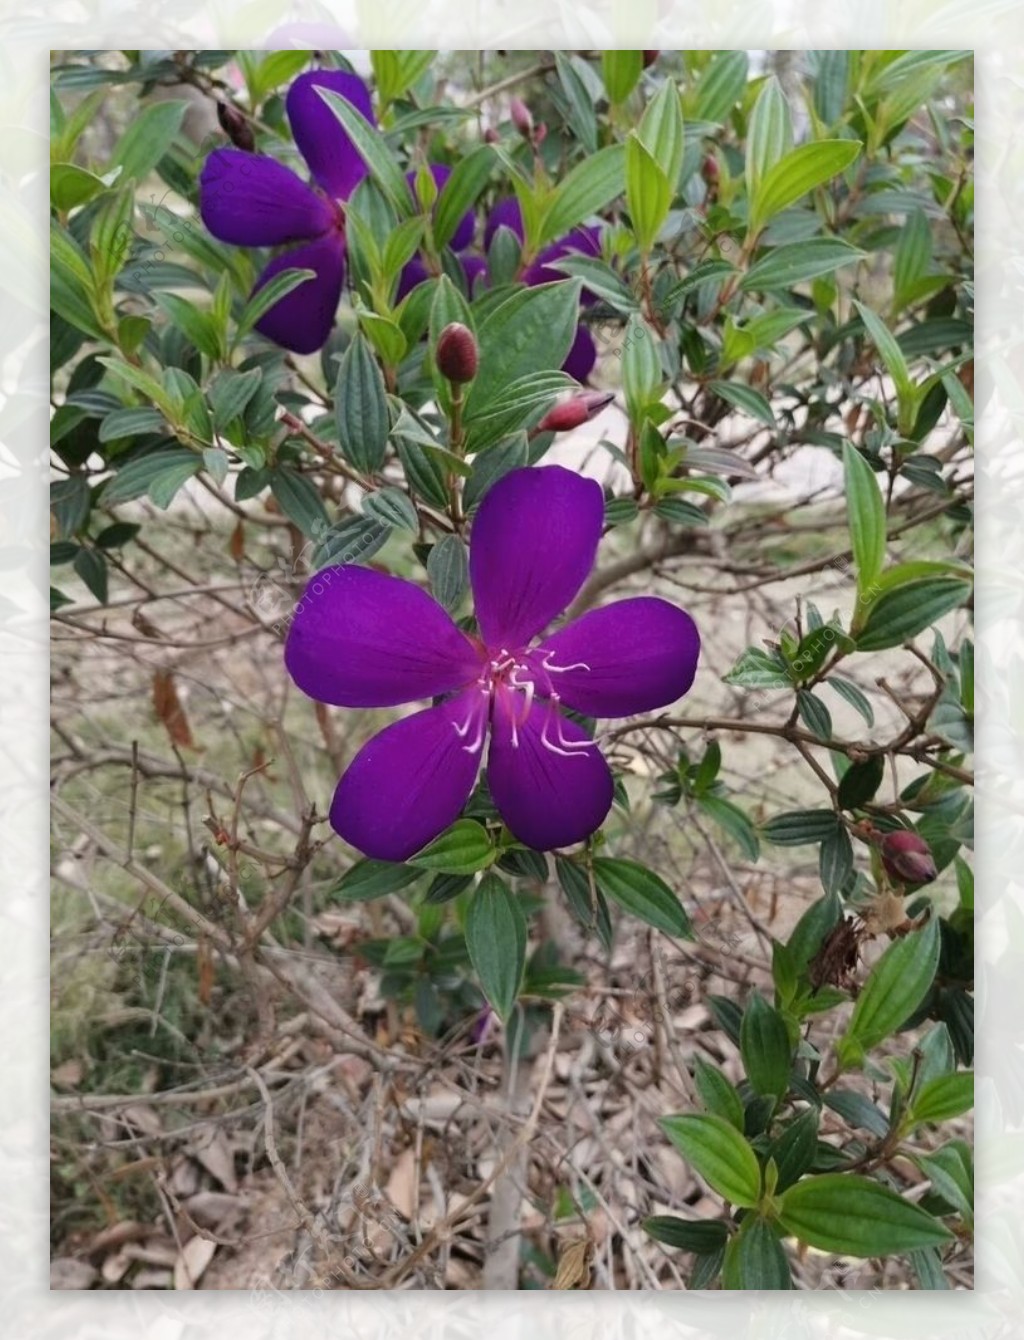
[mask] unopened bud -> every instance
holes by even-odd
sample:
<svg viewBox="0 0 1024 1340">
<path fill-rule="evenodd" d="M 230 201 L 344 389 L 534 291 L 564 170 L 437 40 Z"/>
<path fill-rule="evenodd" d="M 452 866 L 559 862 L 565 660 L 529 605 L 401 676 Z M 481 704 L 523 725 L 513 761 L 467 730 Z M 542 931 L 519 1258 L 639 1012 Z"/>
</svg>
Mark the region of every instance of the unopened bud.
<svg viewBox="0 0 1024 1340">
<path fill-rule="evenodd" d="M 658 50 L 649 51 L 642 51 L 643 64 L 644 68 L 647 68 L 654 64 L 660 53 Z"/>
<path fill-rule="evenodd" d="M 240 111 L 230 103 L 218 100 L 217 107 L 218 120 L 222 129 L 236 147 L 247 152 L 253 152 L 255 148 L 255 139 L 249 123 Z"/>
<path fill-rule="evenodd" d="M 705 182 L 709 184 L 718 183 L 720 172 L 716 158 L 711 154 L 707 154 L 702 163 L 701 174 Z"/>
<path fill-rule="evenodd" d="M 500 135 L 498 131 L 492 127 L 488 127 L 483 134 L 483 140 L 487 143 L 492 144 L 500 142 Z"/>
<path fill-rule="evenodd" d="M 478 366 L 478 346 L 474 335 L 465 325 L 456 322 L 448 324 L 442 331 L 438 339 L 436 351 L 436 364 L 442 375 L 451 383 L 466 383 L 472 381 L 476 374 Z"/>
<path fill-rule="evenodd" d="M 919 885 L 931 882 L 937 877 L 937 869 L 929 845 L 917 834 L 908 830 L 898 830 L 885 833 L 881 843 L 881 860 L 886 873 L 893 882 L 900 884 Z"/>
<path fill-rule="evenodd" d="M 516 97 L 512 97 L 510 104 L 510 116 L 513 124 L 518 132 L 527 140 L 531 140 L 533 136 L 534 126 L 532 115 L 523 101 Z"/>
<path fill-rule="evenodd" d="M 538 426 L 538 431 L 564 432 L 575 428 L 595 417 L 614 400 L 614 392 L 602 392 L 590 391 L 580 393 L 554 406 L 542 420 Z"/>
</svg>

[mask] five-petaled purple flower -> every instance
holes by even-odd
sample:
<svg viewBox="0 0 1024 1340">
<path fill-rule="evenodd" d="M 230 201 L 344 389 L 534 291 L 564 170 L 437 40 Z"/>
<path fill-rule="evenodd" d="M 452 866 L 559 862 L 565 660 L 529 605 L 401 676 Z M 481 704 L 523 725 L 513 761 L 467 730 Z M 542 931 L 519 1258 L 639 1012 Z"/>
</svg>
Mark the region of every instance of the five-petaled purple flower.
<svg viewBox="0 0 1024 1340">
<path fill-rule="evenodd" d="M 337 786 L 329 816 L 336 832 L 369 857 L 399 861 L 413 855 L 457 819 L 474 787 L 488 737 L 487 777 L 492 800 L 514 837 L 531 848 L 546 850 L 572 845 L 598 830 L 613 802 L 613 777 L 597 745 L 563 707 L 591 717 L 623 717 L 664 707 L 683 695 L 694 681 L 700 640 L 691 616 L 664 599 L 633 597 L 590 611 L 534 642 L 577 595 L 594 562 L 603 524 L 603 494 L 597 483 L 556 465 L 513 470 L 490 488 L 476 513 L 470 547 L 470 573 L 480 637 L 467 636 L 421 586 L 371 569 L 349 565 L 323 569 L 309 585 L 292 622 L 285 650 L 286 666 L 299 688 L 318 701 L 353 708 L 389 707 L 427 698 L 442 700 L 385 728 L 362 747 Z"/>
<path fill-rule="evenodd" d="M 270 157 L 233 148 L 216 149 L 206 158 L 200 178 L 200 209 L 206 227 L 218 240 L 241 246 L 291 246 L 268 263 L 256 282 L 256 291 L 284 269 L 309 269 L 316 273 L 274 304 L 257 324 L 257 330 L 276 343 L 298 353 L 311 353 L 322 347 L 330 334 L 345 277 L 345 224 L 342 206 L 367 174 L 367 165 L 318 89 L 323 88 L 347 98 L 368 120 L 374 119 L 369 92 L 360 77 L 340 70 L 319 70 L 300 75 L 290 86 L 285 106 L 295 141 L 311 172 L 314 182 L 307 183 L 289 168 Z"/>
</svg>

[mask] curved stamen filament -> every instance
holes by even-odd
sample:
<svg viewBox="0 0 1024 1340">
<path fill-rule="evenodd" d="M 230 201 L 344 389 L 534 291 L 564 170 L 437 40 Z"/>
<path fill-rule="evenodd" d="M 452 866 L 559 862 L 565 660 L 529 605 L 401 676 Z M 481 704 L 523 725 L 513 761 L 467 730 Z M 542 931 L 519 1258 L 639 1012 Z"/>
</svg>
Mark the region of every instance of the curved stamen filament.
<svg viewBox="0 0 1024 1340">
<path fill-rule="evenodd" d="M 578 670 L 591 671 L 590 665 L 583 662 L 579 662 L 568 665 L 559 666 L 552 663 L 553 658 L 556 654 L 554 650 L 550 649 L 543 654 L 542 663 L 542 668 L 551 673 L 561 673 Z"/>
<path fill-rule="evenodd" d="M 546 714 L 541 736 L 541 744 L 551 752 L 569 758 L 575 757 L 595 747 L 594 740 L 573 740 L 566 737 L 563 728 L 563 720 L 559 711 L 559 698 L 557 694 L 551 694 L 551 709 Z M 552 719 L 554 718 L 557 742 L 551 740 L 548 733 Z"/>
</svg>

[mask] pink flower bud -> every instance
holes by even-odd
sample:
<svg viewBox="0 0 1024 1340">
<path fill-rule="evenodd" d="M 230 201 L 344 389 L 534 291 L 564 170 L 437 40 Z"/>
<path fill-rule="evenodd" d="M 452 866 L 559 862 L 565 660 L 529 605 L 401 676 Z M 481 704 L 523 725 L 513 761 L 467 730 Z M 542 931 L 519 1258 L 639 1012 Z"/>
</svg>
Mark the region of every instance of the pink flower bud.
<svg viewBox="0 0 1024 1340">
<path fill-rule="evenodd" d="M 614 392 L 601 392 L 591 391 L 577 394 L 553 407 L 538 425 L 538 431 L 565 432 L 577 427 L 599 414 L 614 398 Z"/>
<path fill-rule="evenodd" d="M 456 322 L 448 324 L 442 331 L 438 339 L 436 351 L 436 361 L 438 369 L 447 380 L 454 383 L 466 383 L 472 381 L 476 374 L 478 366 L 478 346 L 474 335 L 465 325 Z"/>
<path fill-rule="evenodd" d="M 908 830 L 899 830 L 885 833 L 881 843 L 881 860 L 886 873 L 893 883 L 915 885 L 928 884 L 937 877 L 937 870 L 929 845 L 917 834 Z"/>
<path fill-rule="evenodd" d="M 236 147 L 247 152 L 253 152 L 255 148 L 255 139 L 249 123 L 240 111 L 230 103 L 218 100 L 217 107 L 218 120 L 222 129 Z"/>
<path fill-rule="evenodd" d="M 527 140 L 532 140 L 534 125 L 532 115 L 523 101 L 517 97 L 512 97 L 510 104 L 510 116 L 513 124 L 518 132 Z"/>
</svg>

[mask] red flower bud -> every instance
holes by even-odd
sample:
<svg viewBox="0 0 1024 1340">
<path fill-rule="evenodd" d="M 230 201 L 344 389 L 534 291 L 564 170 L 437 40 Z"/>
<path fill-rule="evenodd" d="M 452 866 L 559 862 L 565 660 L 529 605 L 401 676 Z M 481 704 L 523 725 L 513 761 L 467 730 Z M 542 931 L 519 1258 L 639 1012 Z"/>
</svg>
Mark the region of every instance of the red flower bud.
<svg viewBox="0 0 1024 1340">
<path fill-rule="evenodd" d="M 490 144 L 498 143 L 501 137 L 497 130 L 492 127 L 488 127 L 483 134 L 483 141 Z"/>
<path fill-rule="evenodd" d="M 474 335 L 465 325 L 456 322 L 448 324 L 442 331 L 438 339 L 436 351 L 436 361 L 438 369 L 447 380 L 454 383 L 466 383 L 472 381 L 476 374 L 478 366 L 478 346 Z"/>
<path fill-rule="evenodd" d="M 647 68 L 654 64 L 660 53 L 658 50 L 648 50 L 642 52 L 643 64 L 644 68 Z"/>
<path fill-rule="evenodd" d="M 593 418 L 614 400 L 614 392 L 582 392 L 554 406 L 542 420 L 538 426 L 538 431 L 564 432 L 572 429 Z"/>
<path fill-rule="evenodd" d="M 704 181 L 709 184 L 717 183 L 720 174 L 718 164 L 716 158 L 711 154 L 707 154 L 703 161 L 701 171 Z"/>
<path fill-rule="evenodd" d="M 532 140 L 534 126 L 532 115 L 523 101 L 517 97 L 512 97 L 510 104 L 510 116 L 513 124 L 518 132 L 527 140 Z"/>
<path fill-rule="evenodd" d="M 929 845 L 917 834 L 908 830 L 899 830 L 885 833 L 881 843 L 881 860 L 886 873 L 893 883 L 915 885 L 928 884 L 937 877 L 937 870 Z"/>
<path fill-rule="evenodd" d="M 236 107 L 224 101 L 218 101 L 217 106 L 218 121 L 222 129 L 236 147 L 247 152 L 253 152 L 255 148 L 255 139 L 248 121 Z"/>
</svg>

